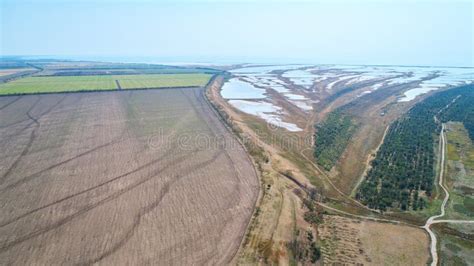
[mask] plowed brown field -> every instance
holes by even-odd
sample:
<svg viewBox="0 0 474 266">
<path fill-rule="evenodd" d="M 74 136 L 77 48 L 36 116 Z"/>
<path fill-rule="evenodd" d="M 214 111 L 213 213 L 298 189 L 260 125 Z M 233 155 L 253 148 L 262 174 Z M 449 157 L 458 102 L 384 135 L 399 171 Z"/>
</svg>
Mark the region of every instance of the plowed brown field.
<svg viewBox="0 0 474 266">
<path fill-rule="evenodd" d="M 0 97 L 0 264 L 83 264 L 98 263 L 111 265 L 154 264 L 166 265 L 223 264 L 231 261 L 241 242 L 258 196 L 259 182 L 247 154 L 217 118 L 203 98 L 203 89 L 184 88 L 140 91 L 125 91 Z"/>
</svg>

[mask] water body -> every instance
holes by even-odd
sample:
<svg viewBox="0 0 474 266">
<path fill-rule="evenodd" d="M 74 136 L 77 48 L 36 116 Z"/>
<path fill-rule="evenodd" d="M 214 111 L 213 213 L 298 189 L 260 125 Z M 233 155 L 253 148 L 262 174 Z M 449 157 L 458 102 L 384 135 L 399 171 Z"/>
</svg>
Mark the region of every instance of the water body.
<svg viewBox="0 0 474 266">
<path fill-rule="evenodd" d="M 431 79 L 420 82 L 422 83 L 416 88 L 412 89 L 405 92 L 403 97 L 399 99 L 399 102 L 406 102 L 410 101 L 414 99 L 418 96 L 435 90 L 449 86 L 457 86 L 474 82 L 474 68 L 440 68 L 435 70 L 431 69 L 431 73 L 439 75 L 438 77 Z"/>
<path fill-rule="evenodd" d="M 315 80 L 318 76 L 318 75 L 313 74 L 308 70 L 291 70 L 293 71 L 288 71 L 282 74 L 282 76 L 290 79 L 290 81 L 296 85 L 302 86 L 306 88 L 308 88 L 312 86 Z"/>
<path fill-rule="evenodd" d="M 265 120 L 269 124 L 279 127 L 284 128 L 291 132 L 296 132 L 303 130 L 296 125 L 291 123 L 284 122 L 281 118 L 282 108 L 274 105 L 270 103 L 261 101 L 234 100 L 229 100 L 229 103 L 236 108 L 241 111 L 261 118 Z"/>
<path fill-rule="evenodd" d="M 240 80 L 236 78 L 233 78 L 226 82 L 222 88 L 221 95 L 226 99 L 263 99 L 267 97 L 264 94 L 266 90 L 257 88 L 251 84 Z"/>
<path fill-rule="evenodd" d="M 250 66 L 236 69 L 229 71 L 233 74 L 267 74 L 275 70 L 288 70 L 302 68 L 307 66 L 309 65 L 271 65 L 269 66 Z"/>
</svg>

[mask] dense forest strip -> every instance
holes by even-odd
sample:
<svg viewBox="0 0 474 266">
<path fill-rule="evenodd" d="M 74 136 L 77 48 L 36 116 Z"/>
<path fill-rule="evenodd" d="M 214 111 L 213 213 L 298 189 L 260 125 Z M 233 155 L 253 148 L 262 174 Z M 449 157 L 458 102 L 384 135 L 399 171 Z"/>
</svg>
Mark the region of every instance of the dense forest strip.
<svg viewBox="0 0 474 266">
<path fill-rule="evenodd" d="M 350 139 L 356 128 L 356 126 L 351 116 L 337 110 L 330 113 L 324 121 L 316 126 L 315 145 L 314 155 L 316 159 L 316 162 L 326 170 L 330 170 L 338 160 L 345 149 Z"/>
<path fill-rule="evenodd" d="M 370 207 L 384 211 L 390 208 L 397 208 L 401 210 L 416 210 L 425 208 L 427 199 L 432 193 L 435 174 L 435 161 L 434 146 L 441 128 L 441 123 L 449 121 L 456 121 L 464 123 L 471 137 L 472 131 L 472 122 L 474 115 L 474 85 L 466 85 L 460 87 L 436 93 L 416 105 L 402 117 L 393 123 L 390 127 L 385 140 L 371 164 L 371 168 L 368 173 L 356 196 L 360 201 Z M 435 121 L 437 117 L 441 121 Z"/>
<path fill-rule="evenodd" d="M 324 122 L 316 126 L 315 143 L 314 157 L 319 165 L 328 171 L 335 165 L 346 148 L 350 139 L 355 132 L 357 123 L 355 117 L 350 114 L 358 113 L 372 103 L 380 101 L 387 98 L 408 86 L 408 84 L 397 84 L 384 87 L 384 89 L 374 91 L 344 105 L 339 107 L 328 115 Z M 372 81 L 371 83 L 362 83 L 348 87 L 328 97 L 325 101 L 331 102 L 343 94 L 368 86 L 368 84 L 376 84 Z"/>
<path fill-rule="evenodd" d="M 458 121 L 463 123 L 465 128 L 468 132 L 469 138 L 474 141 L 474 102 L 473 97 L 474 91 L 474 87 L 472 84 L 469 93 L 470 96 L 466 97 L 460 97 L 450 105 L 447 109 L 440 113 L 439 118 L 443 123 L 449 121 Z"/>
</svg>

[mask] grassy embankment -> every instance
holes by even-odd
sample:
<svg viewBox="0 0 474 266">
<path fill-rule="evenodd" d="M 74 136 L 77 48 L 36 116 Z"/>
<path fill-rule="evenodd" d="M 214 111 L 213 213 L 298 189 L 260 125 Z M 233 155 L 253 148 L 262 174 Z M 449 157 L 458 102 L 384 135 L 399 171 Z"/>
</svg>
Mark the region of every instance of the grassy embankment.
<svg viewBox="0 0 474 266">
<path fill-rule="evenodd" d="M 450 197 L 446 209 L 446 218 L 452 219 L 471 220 L 474 218 L 474 145 L 472 139 L 469 138 L 468 132 L 463 124 L 458 122 L 449 122 L 447 125 L 446 135 L 447 139 L 447 161 L 446 186 L 450 193 Z M 455 224 L 444 224 L 435 226 L 436 232 L 440 238 L 441 265 L 470 265 L 474 264 L 474 256 L 471 251 L 474 249 L 474 225 L 470 224 L 465 225 Z"/>
<path fill-rule="evenodd" d="M 447 217 L 454 219 L 474 219 L 474 145 L 462 123 L 448 123 L 447 134 L 446 132 L 448 142 L 447 149 L 447 174 L 446 179 L 447 183 L 447 187 L 450 191 L 450 200 L 447 206 Z"/>
</svg>

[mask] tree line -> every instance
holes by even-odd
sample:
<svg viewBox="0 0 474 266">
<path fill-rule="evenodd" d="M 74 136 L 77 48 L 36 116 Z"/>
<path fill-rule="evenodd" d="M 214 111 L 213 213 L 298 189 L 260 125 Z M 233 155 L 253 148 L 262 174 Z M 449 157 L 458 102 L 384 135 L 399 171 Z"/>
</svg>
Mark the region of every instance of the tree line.
<svg viewBox="0 0 474 266">
<path fill-rule="evenodd" d="M 454 121 L 463 122 L 472 140 L 474 133 L 474 85 L 466 85 L 460 87 L 436 93 L 413 107 L 403 116 L 391 125 L 384 141 L 371 165 L 370 169 L 356 196 L 362 203 L 372 208 L 384 211 L 390 208 L 397 208 L 401 210 L 418 210 L 426 207 L 427 200 L 431 195 L 433 190 L 435 177 L 435 145 L 438 141 L 441 128 L 441 122 Z M 435 116 L 441 121 L 436 121 Z"/>
<path fill-rule="evenodd" d="M 318 164 L 328 171 L 334 166 L 345 149 L 356 128 L 353 118 L 349 115 L 337 110 L 336 110 L 328 114 L 327 118 L 321 123 L 316 126 L 314 155 Z"/>
</svg>

